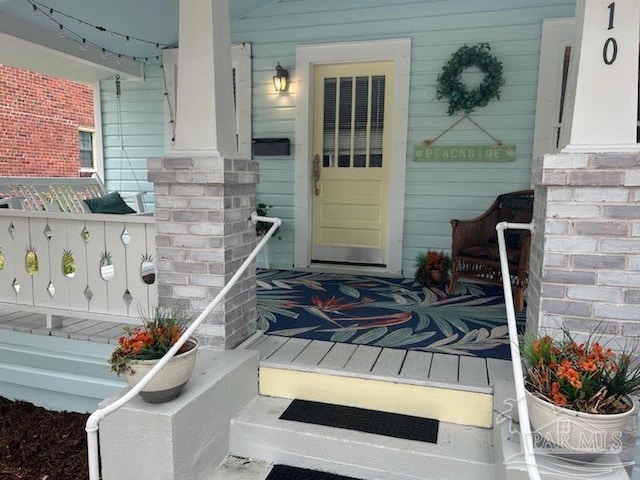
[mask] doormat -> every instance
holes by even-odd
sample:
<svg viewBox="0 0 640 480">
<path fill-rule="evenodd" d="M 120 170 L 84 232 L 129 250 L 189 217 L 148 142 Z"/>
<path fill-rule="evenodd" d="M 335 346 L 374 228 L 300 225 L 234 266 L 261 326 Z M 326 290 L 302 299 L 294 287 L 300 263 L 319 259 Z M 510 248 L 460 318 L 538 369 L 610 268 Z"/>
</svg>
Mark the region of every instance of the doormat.
<svg viewBox="0 0 640 480">
<path fill-rule="evenodd" d="M 275 465 L 265 480 L 359 480 L 357 478 L 344 476 L 323 472 L 282 465 Z"/>
<path fill-rule="evenodd" d="M 409 279 L 378 278 L 370 276 L 276 270 L 257 270 L 257 294 L 258 328 L 271 335 L 380 347 L 503 359 L 511 359 L 504 295 L 501 287 L 477 283 L 459 282 L 454 293 L 448 292 L 446 286 L 426 288 Z M 516 314 L 519 333 L 523 333 L 525 326 L 525 310 Z"/>
<path fill-rule="evenodd" d="M 288 408 L 281 415 L 279 419 L 340 428 L 411 440 L 433 443 L 437 443 L 439 421 L 432 419 L 345 406 L 296 399 L 292 401 Z"/>
</svg>

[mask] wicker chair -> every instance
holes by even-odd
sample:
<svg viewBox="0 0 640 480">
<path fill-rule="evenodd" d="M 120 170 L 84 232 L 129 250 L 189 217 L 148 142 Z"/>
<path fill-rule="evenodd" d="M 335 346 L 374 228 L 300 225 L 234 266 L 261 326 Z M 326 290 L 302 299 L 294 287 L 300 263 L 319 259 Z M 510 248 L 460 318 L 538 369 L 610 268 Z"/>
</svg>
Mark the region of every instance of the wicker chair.
<svg viewBox="0 0 640 480">
<path fill-rule="evenodd" d="M 453 293 L 459 279 L 466 278 L 502 286 L 502 280 L 497 239 L 496 224 L 503 221 L 515 223 L 528 223 L 532 220 L 533 204 L 533 190 L 524 190 L 499 195 L 486 212 L 475 218 L 467 220 L 451 220 L 452 230 L 452 264 L 449 291 Z M 506 230 L 505 235 L 512 287 L 514 291 L 515 310 L 520 311 L 524 309 L 524 295 L 528 282 L 528 276 L 531 236 L 529 230 Z"/>
</svg>

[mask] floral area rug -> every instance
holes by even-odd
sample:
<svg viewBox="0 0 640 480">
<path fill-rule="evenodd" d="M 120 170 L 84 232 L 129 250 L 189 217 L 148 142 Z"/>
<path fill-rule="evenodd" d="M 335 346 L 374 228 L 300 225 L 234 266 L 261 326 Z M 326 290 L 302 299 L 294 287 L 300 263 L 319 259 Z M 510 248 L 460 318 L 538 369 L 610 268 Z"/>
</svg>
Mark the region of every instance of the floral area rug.
<svg viewBox="0 0 640 480">
<path fill-rule="evenodd" d="M 425 288 L 410 279 L 395 279 L 337 274 L 272 270 L 257 270 L 257 294 L 258 328 L 272 335 L 395 348 L 506 359 L 510 358 L 508 331 L 503 291 L 501 287 L 471 283 L 459 282 L 454 293 L 450 295 L 445 288 Z M 524 311 L 515 315 L 520 331 L 524 332 L 525 316 Z"/>
</svg>

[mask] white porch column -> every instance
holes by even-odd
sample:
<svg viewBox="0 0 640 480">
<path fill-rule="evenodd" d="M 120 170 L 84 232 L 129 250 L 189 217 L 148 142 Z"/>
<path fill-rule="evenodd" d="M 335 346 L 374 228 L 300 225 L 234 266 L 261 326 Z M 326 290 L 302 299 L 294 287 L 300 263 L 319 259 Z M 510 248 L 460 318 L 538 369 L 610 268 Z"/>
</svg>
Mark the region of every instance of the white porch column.
<svg viewBox="0 0 640 480">
<path fill-rule="evenodd" d="M 217 153 L 221 156 L 228 156 L 236 152 L 235 139 L 235 114 L 233 106 L 233 94 L 228 0 L 181 0 L 180 4 L 178 88 L 177 93 L 176 130 L 176 151 Z"/>
<path fill-rule="evenodd" d="M 567 93 L 568 105 L 566 117 L 570 126 L 564 129 L 561 144 L 566 146 L 562 152 L 631 152 L 640 150 L 636 140 L 636 131 L 638 96 L 638 62 L 640 31 L 640 2 L 636 0 L 578 0 L 576 5 L 577 39 L 572 56 Z"/>
<path fill-rule="evenodd" d="M 255 186 L 258 180 L 257 161 L 239 158 L 236 149 L 228 0 L 180 0 L 175 147 L 162 158 L 148 159 L 148 179 L 154 183 L 155 201 L 157 273 L 159 305 L 184 309 L 196 318 L 228 282 L 255 245 L 255 228 L 248 220 L 255 205 Z M 256 327 L 255 288 L 255 271 L 248 271 L 210 315 L 197 333 L 209 345 L 232 348 L 251 335 Z"/>
</svg>

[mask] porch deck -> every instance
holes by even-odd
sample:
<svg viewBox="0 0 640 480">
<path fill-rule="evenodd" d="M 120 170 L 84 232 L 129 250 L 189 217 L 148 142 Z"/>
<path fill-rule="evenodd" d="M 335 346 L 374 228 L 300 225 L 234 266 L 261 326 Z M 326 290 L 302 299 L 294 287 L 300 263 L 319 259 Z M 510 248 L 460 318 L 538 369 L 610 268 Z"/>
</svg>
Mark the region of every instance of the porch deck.
<svg viewBox="0 0 640 480">
<path fill-rule="evenodd" d="M 51 327 L 47 327 L 47 319 L 45 314 L 8 309 L 0 309 L 0 329 L 32 334 L 88 341 L 100 343 L 116 344 L 123 331 L 123 327 L 131 324 L 109 322 L 71 317 L 62 318 L 56 325 Z"/>
<path fill-rule="evenodd" d="M 438 418 L 444 421 L 490 428 L 492 424 L 491 412 L 495 381 L 503 376 L 505 370 L 510 370 L 510 362 L 497 359 L 340 343 L 258 334 L 253 342 L 249 342 L 243 347 L 259 351 L 260 361 L 260 393 L 266 396 L 309 399 L 384 410 L 389 408 L 398 413 Z M 78 318 L 63 318 L 48 328 L 45 315 L 41 314 L 3 309 L 0 313 L 0 329 L 43 336 L 47 336 L 105 344 L 116 344 L 125 324 Z M 472 406 L 475 408 L 442 408 L 453 404 Z"/>
</svg>

